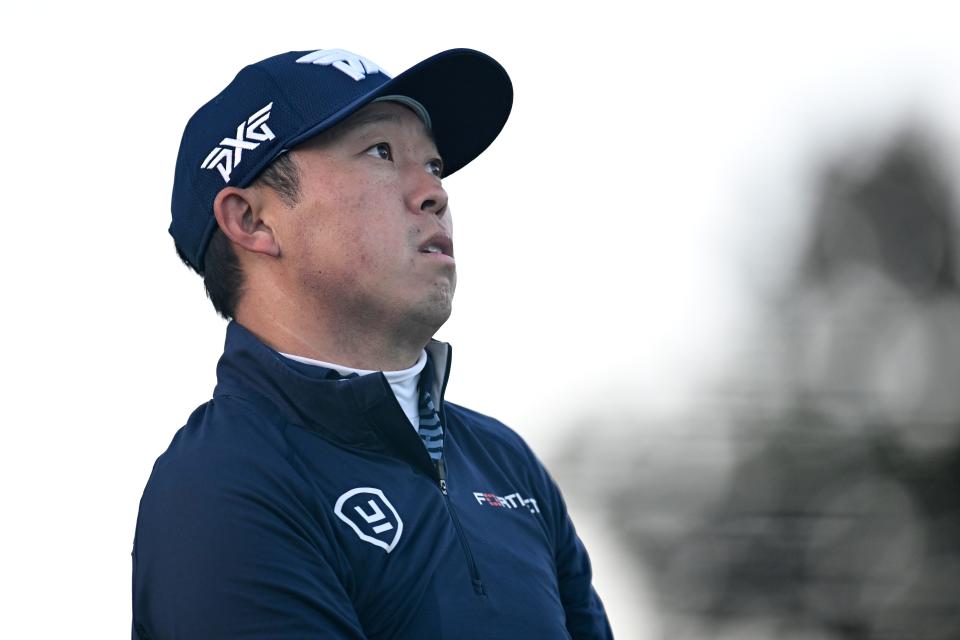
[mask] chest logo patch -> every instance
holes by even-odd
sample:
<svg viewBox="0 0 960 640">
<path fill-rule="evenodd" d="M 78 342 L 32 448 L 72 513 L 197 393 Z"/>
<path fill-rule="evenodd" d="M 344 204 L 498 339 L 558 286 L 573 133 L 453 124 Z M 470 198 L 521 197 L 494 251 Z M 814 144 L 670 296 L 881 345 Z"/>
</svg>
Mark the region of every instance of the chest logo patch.
<svg viewBox="0 0 960 640">
<path fill-rule="evenodd" d="M 402 520 L 393 506 L 380 489 L 369 487 L 358 487 L 343 493 L 336 502 L 334 512 L 339 518 L 353 529 L 360 539 L 383 549 L 389 553 L 395 548 L 402 534 L 403 526 Z"/>
<path fill-rule="evenodd" d="M 531 514 L 539 514 L 540 510 L 535 499 L 531 498 L 523 498 L 519 493 L 515 493 L 505 496 L 499 496 L 492 493 L 484 492 L 474 492 L 473 494 L 478 503 L 483 506 L 487 506 L 496 508 L 513 509 L 524 508 L 528 509 Z"/>
</svg>

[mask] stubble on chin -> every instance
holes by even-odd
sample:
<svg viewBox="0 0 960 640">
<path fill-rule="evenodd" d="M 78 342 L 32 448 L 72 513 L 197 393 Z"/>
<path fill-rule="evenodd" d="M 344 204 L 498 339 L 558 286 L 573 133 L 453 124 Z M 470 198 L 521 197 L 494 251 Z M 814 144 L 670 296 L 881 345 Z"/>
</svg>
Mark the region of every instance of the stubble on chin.
<svg viewBox="0 0 960 640">
<path fill-rule="evenodd" d="M 418 324 L 431 328 L 433 332 L 439 329 L 449 318 L 452 312 L 452 307 L 456 284 L 456 278 L 455 273 L 449 281 L 442 280 L 437 282 L 427 299 L 419 307 L 419 313 Z"/>
</svg>

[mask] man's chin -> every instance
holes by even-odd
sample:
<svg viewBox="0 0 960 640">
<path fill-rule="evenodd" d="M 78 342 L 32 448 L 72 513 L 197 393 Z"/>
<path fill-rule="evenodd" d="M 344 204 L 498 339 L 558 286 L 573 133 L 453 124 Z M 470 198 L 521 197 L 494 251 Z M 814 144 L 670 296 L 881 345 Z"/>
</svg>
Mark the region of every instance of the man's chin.
<svg viewBox="0 0 960 640">
<path fill-rule="evenodd" d="M 448 292 L 440 291 L 413 309 L 411 315 L 416 325 L 422 327 L 424 332 L 429 332 L 431 337 L 449 318 L 452 312 L 452 289 Z"/>
<path fill-rule="evenodd" d="M 448 303 L 442 303 L 427 307 L 421 308 L 420 313 L 419 324 L 431 329 L 431 334 L 440 328 L 449 318 L 452 312 L 452 304 Z"/>
</svg>

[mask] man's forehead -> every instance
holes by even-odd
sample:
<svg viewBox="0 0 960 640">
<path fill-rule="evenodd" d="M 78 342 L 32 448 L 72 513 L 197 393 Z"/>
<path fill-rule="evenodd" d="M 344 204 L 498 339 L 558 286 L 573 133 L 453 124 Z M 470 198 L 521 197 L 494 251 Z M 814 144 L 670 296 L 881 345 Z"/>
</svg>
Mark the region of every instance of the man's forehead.
<svg viewBox="0 0 960 640">
<path fill-rule="evenodd" d="M 420 114 L 406 104 L 393 101 L 378 101 L 365 106 L 338 124 L 297 146 L 323 146 L 328 145 L 350 134 L 378 124 L 390 124 L 398 126 L 404 126 L 408 123 L 416 121 L 420 129 L 429 140 L 435 144 L 435 140 L 432 131 L 423 120 Z"/>
</svg>

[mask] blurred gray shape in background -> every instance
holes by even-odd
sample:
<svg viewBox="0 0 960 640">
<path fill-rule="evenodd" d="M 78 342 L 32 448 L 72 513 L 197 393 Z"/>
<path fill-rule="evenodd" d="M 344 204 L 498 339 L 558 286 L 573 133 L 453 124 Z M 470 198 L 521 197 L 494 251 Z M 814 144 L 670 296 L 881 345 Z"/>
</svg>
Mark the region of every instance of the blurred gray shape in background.
<svg viewBox="0 0 960 640">
<path fill-rule="evenodd" d="M 893 132 L 885 144 L 856 147 L 816 161 L 814 205 L 794 276 L 769 302 L 754 358 L 735 363 L 713 391 L 691 401 L 687 416 L 665 420 L 641 414 L 583 418 L 555 467 L 572 500 L 593 505 L 651 582 L 666 638 L 945 639 L 960 637 L 960 296 L 957 268 L 957 202 L 949 178 L 950 166 L 930 130 L 915 121 Z"/>
</svg>

